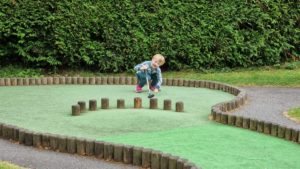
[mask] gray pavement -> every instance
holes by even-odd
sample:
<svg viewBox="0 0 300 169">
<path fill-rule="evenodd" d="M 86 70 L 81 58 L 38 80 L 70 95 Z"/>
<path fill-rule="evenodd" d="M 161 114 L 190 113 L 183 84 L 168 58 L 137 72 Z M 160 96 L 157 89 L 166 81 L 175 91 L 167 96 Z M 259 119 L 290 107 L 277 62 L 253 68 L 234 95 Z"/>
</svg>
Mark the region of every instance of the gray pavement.
<svg viewBox="0 0 300 169">
<path fill-rule="evenodd" d="M 42 150 L 35 148 L 17 144 L 11 142 L 6 140 L 0 139 L 0 161 L 7 161 L 18 165 L 22 167 L 34 169 L 139 169 L 131 165 L 126 165 L 121 163 L 109 162 L 102 160 L 97 159 L 93 157 L 85 157 L 77 155 L 73 155 L 65 153 L 61 153 L 48 150 Z"/>
<path fill-rule="evenodd" d="M 235 115 L 240 115 L 246 117 L 254 118 L 265 121 L 271 122 L 292 128 L 296 129 L 300 129 L 300 124 L 293 121 L 284 116 L 283 112 L 287 111 L 291 108 L 300 107 L 300 88 L 294 88 L 272 87 L 240 87 L 246 91 L 248 95 L 248 100 L 245 106 L 233 111 Z"/>
</svg>

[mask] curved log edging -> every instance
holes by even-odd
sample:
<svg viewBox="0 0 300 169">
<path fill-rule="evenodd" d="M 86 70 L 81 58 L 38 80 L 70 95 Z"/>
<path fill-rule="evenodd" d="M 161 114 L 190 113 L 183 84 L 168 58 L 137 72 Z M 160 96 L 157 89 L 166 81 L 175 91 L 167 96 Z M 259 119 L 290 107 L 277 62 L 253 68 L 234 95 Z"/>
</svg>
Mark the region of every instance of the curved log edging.
<svg viewBox="0 0 300 169">
<path fill-rule="evenodd" d="M 91 140 L 82 138 L 64 136 L 45 133 L 39 133 L 8 124 L 0 123 L 0 137 L 18 142 L 25 145 L 54 150 L 67 153 L 91 156 L 108 161 L 115 161 L 142 167 L 150 167 L 153 169 L 174 169 L 178 168 L 187 169 L 194 169 L 201 168 L 185 159 L 158 151 L 146 148 L 100 141 Z M 236 87 L 227 84 L 211 81 L 164 78 L 165 86 L 178 86 L 202 88 L 206 88 L 216 90 L 221 90 L 236 96 L 234 99 L 214 105 L 211 110 L 212 119 L 217 122 L 224 124 L 231 125 L 256 131 L 275 136 L 300 143 L 300 131 L 255 119 L 246 118 L 241 116 L 236 116 L 232 114 L 228 114 L 228 112 L 240 107 L 245 104 L 247 97 L 246 92 Z M 135 77 L 111 77 L 53 77 L 31 78 L 0 78 L 0 86 L 16 86 L 39 85 L 125 85 L 135 85 L 137 82 Z"/>
</svg>

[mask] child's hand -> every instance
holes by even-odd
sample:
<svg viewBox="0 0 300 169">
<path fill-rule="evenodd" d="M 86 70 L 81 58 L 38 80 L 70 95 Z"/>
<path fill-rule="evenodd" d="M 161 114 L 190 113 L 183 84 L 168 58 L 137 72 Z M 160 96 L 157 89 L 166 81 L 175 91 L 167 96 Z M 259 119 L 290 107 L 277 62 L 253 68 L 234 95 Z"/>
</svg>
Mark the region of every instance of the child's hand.
<svg viewBox="0 0 300 169">
<path fill-rule="evenodd" d="M 149 67 L 146 65 L 142 65 L 140 68 L 140 70 L 145 70 Z"/>
<path fill-rule="evenodd" d="M 159 91 L 156 87 L 154 90 L 155 93 L 158 93 Z"/>
</svg>

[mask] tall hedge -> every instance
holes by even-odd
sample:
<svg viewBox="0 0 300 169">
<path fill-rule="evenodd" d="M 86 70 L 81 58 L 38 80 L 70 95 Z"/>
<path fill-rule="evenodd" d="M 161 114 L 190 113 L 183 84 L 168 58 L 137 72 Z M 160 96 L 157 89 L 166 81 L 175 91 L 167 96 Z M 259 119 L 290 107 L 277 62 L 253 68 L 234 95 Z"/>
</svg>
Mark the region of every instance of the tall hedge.
<svg viewBox="0 0 300 169">
<path fill-rule="evenodd" d="M 192 0 L 188 1 L 172 0 L 148 0 L 144 1 L 132 0 L 108 0 L 102 1 L 98 0 L 0 0 L 0 64 L 20 63 L 27 66 L 34 66 L 46 68 L 82 68 L 96 70 L 103 72 L 119 72 L 132 69 L 134 65 L 144 60 L 148 60 L 154 53 L 161 53 L 167 57 L 165 68 L 172 70 L 179 70 L 183 68 L 190 68 L 198 70 L 212 68 L 235 67 L 245 67 L 276 64 L 291 58 L 299 60 L 300 50 L 300 0 Z"/>
</svg>

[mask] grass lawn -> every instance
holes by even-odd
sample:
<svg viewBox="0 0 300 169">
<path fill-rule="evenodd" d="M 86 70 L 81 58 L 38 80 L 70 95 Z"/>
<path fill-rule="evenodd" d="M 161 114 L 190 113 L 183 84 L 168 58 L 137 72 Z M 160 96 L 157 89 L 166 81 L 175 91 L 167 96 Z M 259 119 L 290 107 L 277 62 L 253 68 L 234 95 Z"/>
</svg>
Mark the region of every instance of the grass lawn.
<svg viewBox="0 0 300 169">
<path fill-rule="evenodd" d="M 300 121 L 300 107 L 298 108 L 294 108 L 288 111 L 288 115 L 293 118 L 298 119 L 296 120 Z"/>
<path fill-rule="evenodd" d="M 66 135 L 145 147 L 154 149 L 180 156 L 189 160 L 204 168 L 211 169 L 243 168 L 250 169 L 254 168 L 277 169 L 297 169 L 300 165 L 299 157 L 300 155 L 300 148 L 298 144 L 248 130 L 219 124 L 208 120 L 211 106 L 220 102 L 232 99 L 232 95 L 223 92 L 201 88 L 173 87 L 163 87 L 163 91 L 155 96 L 159 101 L 159 107 L 162 107 L 162 100 L 171 98 L 174 104 L 175 101 L 184 101 L 185 105 L 185 113 L 177 113 L 173 111 L 151 110 L 147 108 L 149 105 L 147 97 L 147 92 L 141 93 L 133 93 L 134 86 L 102 85 L 53 85 L 51 86 L 22 86 L 0 87 L 0 122 L 4 122 L 35 131 Z M 70 115 L 71 106 L 81 100 L 97 99 L 99 103 L 102 97 L 109 97 L 111 101 L 111 106 L 115 108 L 117 99 L 124 98 L 128 108 L 123 110 L 113 109 L 104 110 L 100 109 L 93 112 L 87 112 L 75 117 Z M 144 109 L 131 109 L 133 106 L 133 98 L 137 96 L 142 97 Z"/>
<path fill-rule="evenodd" d="M 8 162 L 2 161 L 0 161 L 0 169 L 26 169 L 21 167 L 20 167 L 16 165 L 12 164 Z"/>
</svg>

